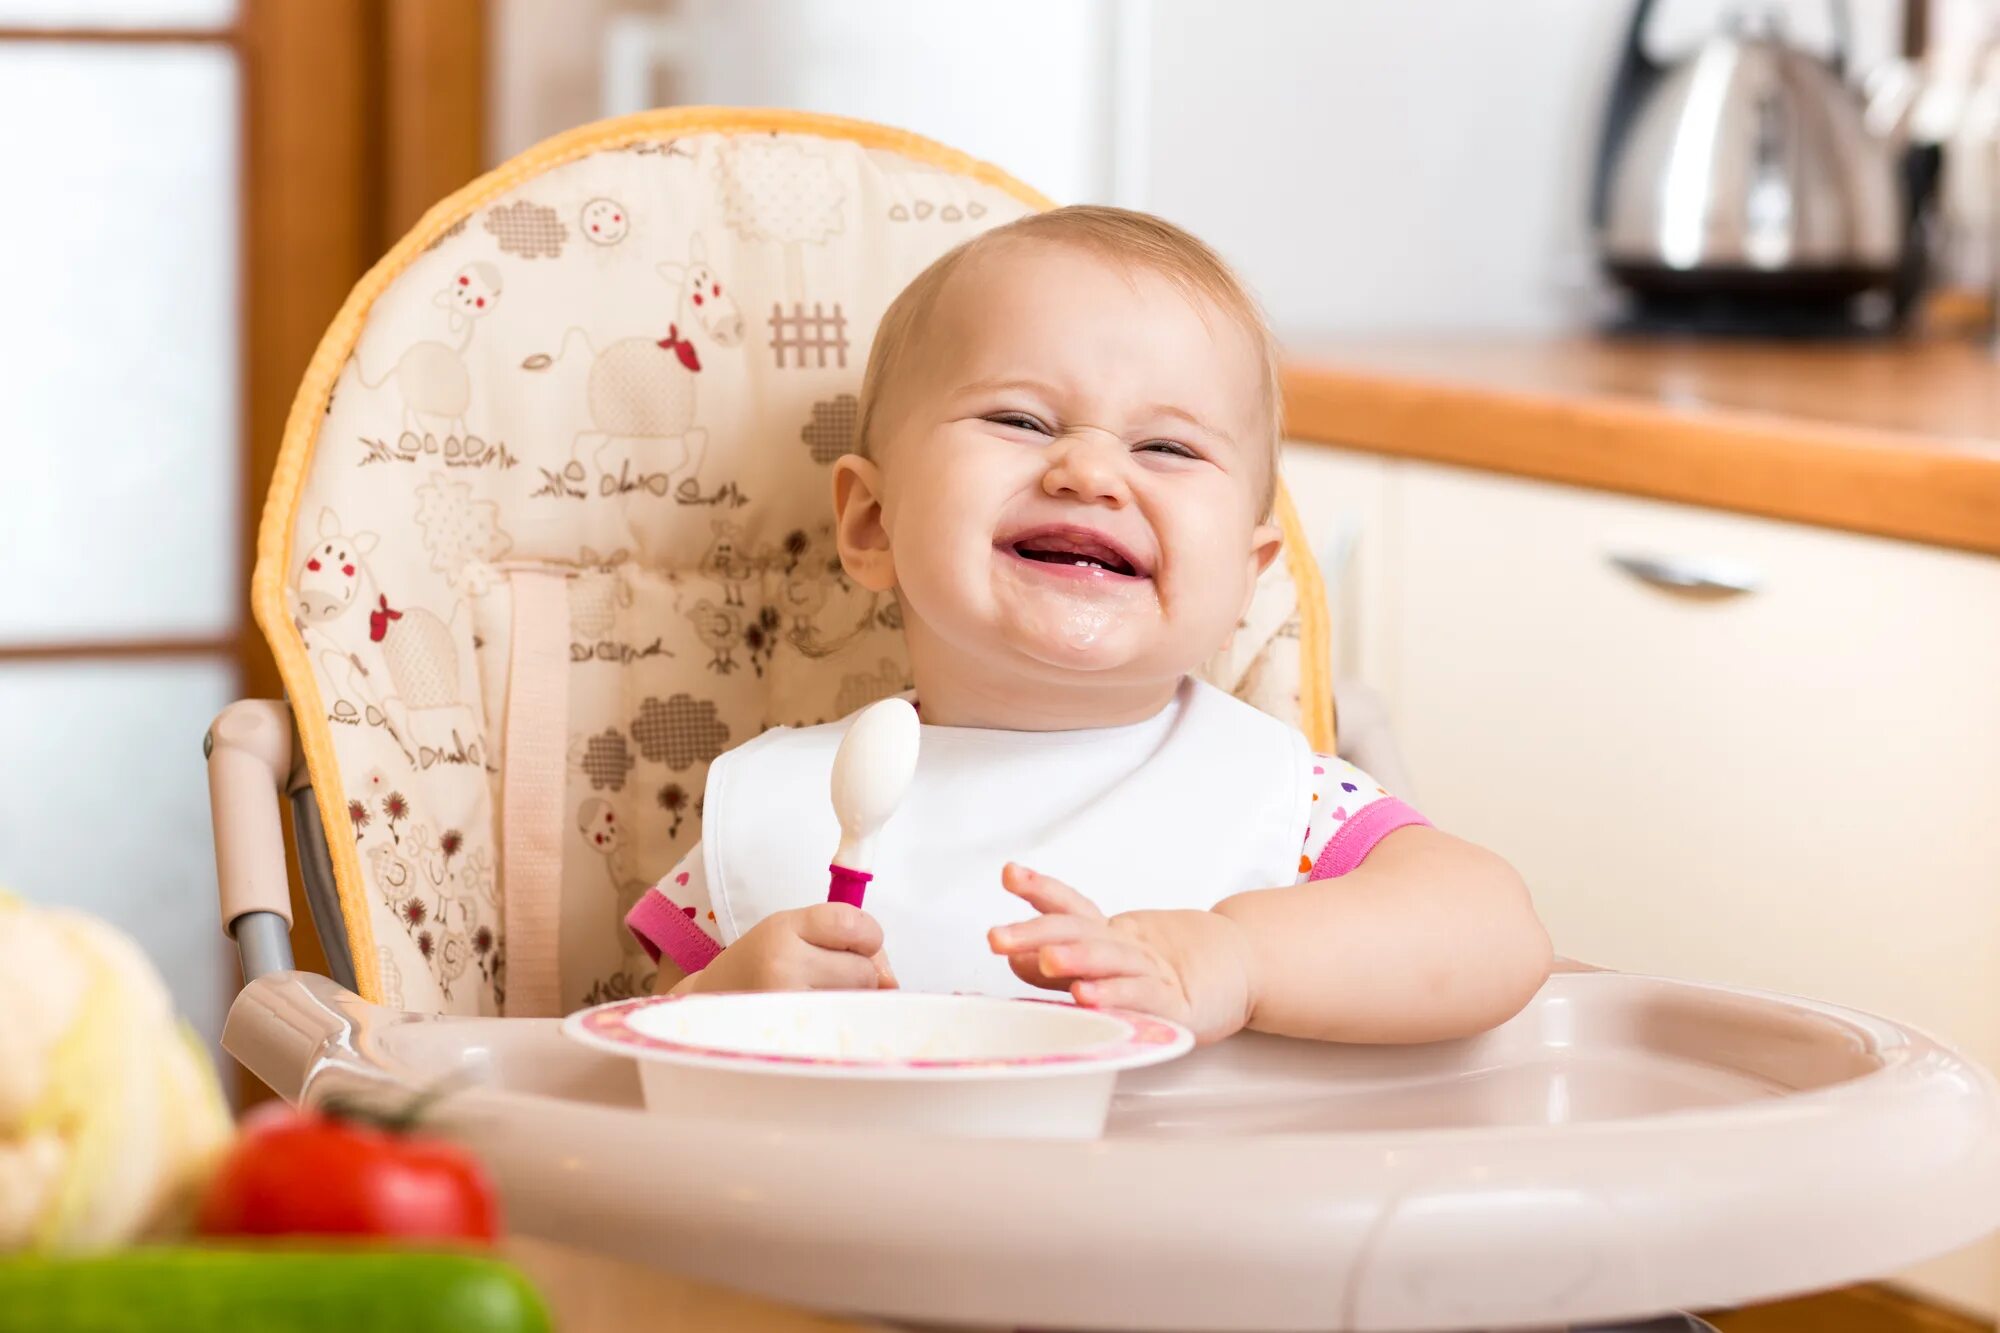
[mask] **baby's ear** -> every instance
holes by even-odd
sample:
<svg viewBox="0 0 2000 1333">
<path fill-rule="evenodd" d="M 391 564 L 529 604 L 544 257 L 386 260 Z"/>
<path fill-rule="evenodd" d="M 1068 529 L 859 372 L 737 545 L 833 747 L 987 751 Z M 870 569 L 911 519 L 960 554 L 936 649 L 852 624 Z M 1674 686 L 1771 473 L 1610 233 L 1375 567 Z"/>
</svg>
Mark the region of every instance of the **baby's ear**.
<svg viewBox="0 0 2000 1333">
<path fill-rule="evenodd" d="M 888 592 L 896 587 L 894 562 L 883 518 L 880 469 L 872 460 L 848 453 L 835 461 L 832 480 L 835 515 L 835 538 L 843 569 L 862 587 L 875 592 Z"/>
<path fill-rule="evenodd" d="M 1239 610 L 1239 622 L 1245 617 L 1256 594 L 1257 585 L 1261 576 L 1279 556 L 1283 545 L 1283 530 L 1276 523 L 1266 522 L 1254 528 L 1251 535 L 1249 576 L 1245 594 Z"/>
<path fill-rule="evenodd" d="M 1251 546 L 1254 569 L 1253 577 L 1262 575 L 1276 559 L 1282 550 L 1284 536 L 1282 528 L 1274 522 L 1266 522 L 1253 529 Z"/>
</svg>

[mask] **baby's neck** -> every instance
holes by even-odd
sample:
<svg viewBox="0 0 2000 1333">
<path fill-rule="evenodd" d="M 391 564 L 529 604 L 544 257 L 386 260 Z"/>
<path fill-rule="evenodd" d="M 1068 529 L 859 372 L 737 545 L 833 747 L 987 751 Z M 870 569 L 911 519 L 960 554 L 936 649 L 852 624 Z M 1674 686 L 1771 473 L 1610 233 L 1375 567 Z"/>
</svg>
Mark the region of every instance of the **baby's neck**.
<svg viewBox="0 0 2000 1333">
<path fill-rule="evenodd" d="M 1035 682 L 998 682 L 966 677 L 958 673 L 924 669 L 920 664 L 912 671 L 923 724 L 1019 731 L 1054 731 L 1095 729 L 1133 724 L 1155 716 L 1171 702 L 1179 681 L 1110 685 L 1087 684 L 1066 688 Z"/>
</svg>

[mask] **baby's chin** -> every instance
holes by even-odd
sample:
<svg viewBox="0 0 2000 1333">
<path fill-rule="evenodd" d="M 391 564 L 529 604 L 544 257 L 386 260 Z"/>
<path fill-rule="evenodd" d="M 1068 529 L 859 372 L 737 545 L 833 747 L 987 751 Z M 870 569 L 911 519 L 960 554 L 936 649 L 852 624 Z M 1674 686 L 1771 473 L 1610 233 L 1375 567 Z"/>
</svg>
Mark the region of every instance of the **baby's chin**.
<svg viewBox="0 0 2000 1333">
<path fill-rule="evenodd" d="M 1156 608 L 1136 600 L 1050 597 L 1010 598 L 1001 611 L 1000 635 L 1012 651 L 1050 668 L 1091 673 L 1114 671 L 1147 657 L 1148 639 L 1159 630 Z"/>
</svg>

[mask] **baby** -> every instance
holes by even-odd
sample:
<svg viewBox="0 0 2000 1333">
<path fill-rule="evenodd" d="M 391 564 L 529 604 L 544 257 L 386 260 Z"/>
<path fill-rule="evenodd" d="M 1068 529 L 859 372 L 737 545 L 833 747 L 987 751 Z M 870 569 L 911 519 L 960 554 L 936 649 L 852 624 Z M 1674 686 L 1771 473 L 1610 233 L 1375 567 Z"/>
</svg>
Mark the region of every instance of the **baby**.
<svg viewBox="0 0 2000 1333">
<path fill-rule="evenodd" d="M 1438 831 L 1349 763 L 1312 752 L 1301 733 L 1191 676 L 1230 638 L 1281 538 L 1271 520 L 1280 426 L 1275 347 L 1258 307 L 1223 262 L 1201 242 L 1158 218 L 1113 208 L 1071 207 L 1028 217 L 965 242 L 923 271 L 886 311 L 865 371 L 856 452 L 836 462 L 833 487 L 839 557 L 854 582 L 898 597 L 923 730 L 917 779 L 879 841 L 869 910 L 825 902 L 827 854 L 837 840 L 825 784 L 843 726 L 775 730 L 717 759 L 707 779 L 703 841 L 632 910 L 627 924 L 660 962 L 657 992 L 890 987 L 995 992 L 1067 991 L 1079 1004 L 1162 1014 L 1213 1042 L 1241 1029 L 1348 1042 L 1415 1042 L 1475 1034 L 1516 1013 L 1548 976 L 1551 948 L 1521 880 L 1500 857 Z"/>
</svg>

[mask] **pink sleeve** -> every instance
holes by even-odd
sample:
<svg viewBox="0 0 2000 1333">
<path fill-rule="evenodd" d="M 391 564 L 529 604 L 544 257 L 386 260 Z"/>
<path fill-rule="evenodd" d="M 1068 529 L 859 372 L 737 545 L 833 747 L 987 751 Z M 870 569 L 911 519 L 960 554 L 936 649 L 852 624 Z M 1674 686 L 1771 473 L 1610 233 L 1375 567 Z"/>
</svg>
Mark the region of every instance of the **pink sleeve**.
<svg viewBox="0 0 2000 1333">
<path fill-rule="evenodd" d="M 646 892 L 626 916 L 624 923 L 654 960 L 665 958 L 689 975 L 702 969 L 722 950 L 714 934 L 714 913 L 710 907 L 700 847 L 698 843 L 672 871 Z"/>
<path fill-rule="evenodd" d="M 1428 826 L 1429 821 L 1408 805 L 1394 797 L 1354 765 L 1335 756 L 1313 756 L 1313 803 L 1299 866 L 1298 883 L 1336 878 L 1358 867 L 1374 847 L 1391 832 L 1412 825 Z"/>
</svg>

